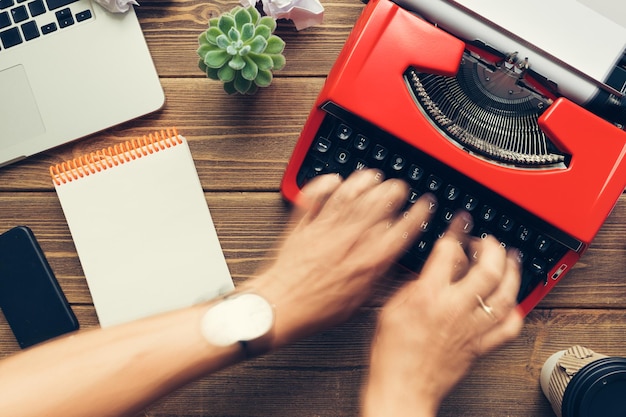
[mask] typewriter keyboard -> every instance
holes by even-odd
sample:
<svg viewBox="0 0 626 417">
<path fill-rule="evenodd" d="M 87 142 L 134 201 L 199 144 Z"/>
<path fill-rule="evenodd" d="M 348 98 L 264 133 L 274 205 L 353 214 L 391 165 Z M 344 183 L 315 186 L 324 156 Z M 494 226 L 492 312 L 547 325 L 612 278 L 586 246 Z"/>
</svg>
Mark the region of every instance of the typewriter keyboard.
<svg viewBox="0 0 626 417">
<path fill-rule="evenodd" d="M 430 192 L 438 197 L 438 209 L 429 222 L 422 225 L 423 233 L 401 260 L 401 264 L 411 270 L 418 271 L 427 257 L 435 241 L 445 230 L 454 213 L 462 208 L 472 214 L 474 220 L 473 235 L 481 238 L 489 234 L 496 237 L 504 247 L 514 247 L 519 249 L 523 264 L 523 276 L 518 301 L 522 300 L 539 284 L 543 285 L 548 278 L 548 273 L 569 249 L 576 251 L 582 246 L 579 241 L 559 230 L 457 171 L 404 142 L 380 130 L 361 119 L 331 103 L 327 103 L 324 108 L 328 112 L 312 144 L 298 173 L 297 182 L 300 187 L 315 176 L 330 173 L 338 173 L 344 178 L 354 171 L 366 168 L 376 168 L 382 170 L 387 178 L 401 178 L 407 182 L 410 189 L 407 199 L 407 205 L 414 203 L 423 193 Z"/>
</svg>

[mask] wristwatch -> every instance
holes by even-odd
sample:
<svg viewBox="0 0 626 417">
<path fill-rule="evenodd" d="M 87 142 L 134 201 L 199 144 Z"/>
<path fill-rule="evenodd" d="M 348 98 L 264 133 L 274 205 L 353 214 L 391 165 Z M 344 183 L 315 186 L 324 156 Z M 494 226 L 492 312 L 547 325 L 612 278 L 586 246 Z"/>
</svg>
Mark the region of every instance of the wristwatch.
<svg viewBox="0 0 626 417">
<path fill-rule="evenodd" d="M 262 296 L 254 292 L 237 292 L 228 295 L 210 306 L 203 316 L 201 322 L 201 331 L 204 338 L 212 345 L 224 347 L 240 343 L 247 357 L 255 357 L 270 350 L 275 316 L 273 305 Z"/>
</svg>

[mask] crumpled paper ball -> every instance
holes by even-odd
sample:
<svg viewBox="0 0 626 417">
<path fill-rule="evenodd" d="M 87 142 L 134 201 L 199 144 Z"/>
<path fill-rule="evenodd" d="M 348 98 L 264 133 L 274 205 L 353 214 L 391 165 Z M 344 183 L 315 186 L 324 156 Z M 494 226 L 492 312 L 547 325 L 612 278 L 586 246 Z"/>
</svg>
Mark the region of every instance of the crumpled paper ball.
<svg viewBox="0 0 626 417">
<path fill-rule="evenodd" d="M 261 0 L 263 5 L 263 10 L 266 15 L 279 19 L 287 19 L 292 21 L 298 31 L 322 23 L 323 19 L 324 8 L 318 0 Z M 246 7 L 255 6 L 258 0 L 240 0 L 241 6 Z"/>
<path fill-rule="evenodd" d="M 139 6 L 139 4 L 134 0 L 94 0 L 103 7 L 110 12 L 115 13 L 124 13 L 128 11 L 132 5 Z"/>
</svg>

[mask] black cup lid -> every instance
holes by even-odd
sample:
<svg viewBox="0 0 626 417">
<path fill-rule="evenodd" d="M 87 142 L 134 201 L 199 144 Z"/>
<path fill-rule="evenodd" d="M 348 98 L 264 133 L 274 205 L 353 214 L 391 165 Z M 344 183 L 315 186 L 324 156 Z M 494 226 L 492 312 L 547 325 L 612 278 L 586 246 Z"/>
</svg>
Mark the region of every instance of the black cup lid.
<svg viewBox="0 0 626 417">
<path fill-rule="evenodd" d="M 626 358 L 614 357 L 608 357 L 592 362 L 583 367 L 570 381 L 564 393 L 562 404 L 562 417 L 626 417 Z"/>
</svg>

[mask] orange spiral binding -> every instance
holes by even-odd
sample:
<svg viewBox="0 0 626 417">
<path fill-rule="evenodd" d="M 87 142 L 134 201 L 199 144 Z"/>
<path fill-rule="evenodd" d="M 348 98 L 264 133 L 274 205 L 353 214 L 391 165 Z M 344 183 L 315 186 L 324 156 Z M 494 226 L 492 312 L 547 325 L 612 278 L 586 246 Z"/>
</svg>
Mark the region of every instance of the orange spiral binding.
<svg viewBox="0 0 626 417">
<path fill-rule="evenodd" d="M 71 160 L 67 161 L 51 166 L 49 170 L 54 184 L 58 186 L 134 160 L 177 145 L 183 143 L 175 127 L 164 130 L 157 131 L 138 139 L 134 139 L 106 148 L 80 156 Z"/>
</svg>

